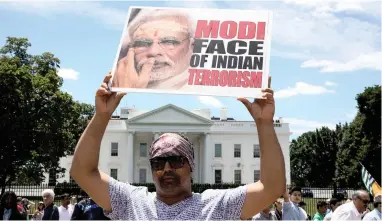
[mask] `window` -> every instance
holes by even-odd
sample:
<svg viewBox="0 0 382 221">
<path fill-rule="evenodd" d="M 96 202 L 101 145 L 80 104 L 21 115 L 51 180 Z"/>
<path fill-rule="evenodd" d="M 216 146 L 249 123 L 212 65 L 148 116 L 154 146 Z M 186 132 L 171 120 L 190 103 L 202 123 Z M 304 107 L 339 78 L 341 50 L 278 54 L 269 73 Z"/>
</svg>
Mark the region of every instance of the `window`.
<svg viewBox="0 0 382 221">
<path fill-rule="evenodd" d="M 241 156 L 241 144 L 235 144 L 234 147 L 234 157 L 236 158 L 240 158 Z"/>
<path fill-rule="evenodd" d="M 256 182 L 260 180 L 260 170 L 254 170 L 254 182 Z"/>
<path fill-rule="evenodd" d="M 118 156 L 118 143 L 112 142 L 111 145 L 111 156 Z"/>
<path fill-rule="evenodd" d="M 118 180 L 118 169 L 110 169 L 110 176 L 116 180 Z"/>
<path fill-rule="evenodd" d="M 215 170 L 215 183 L 217 184 L 221 184 L 222 182 L 222 170 Z"/>
<path fill-rule="evenodd" d="M 49 185 L 53 185 L 56 184 L 57 178 L 57 174 L 55 169 L 50 169 L 49 172 Z"/>
<path fill-rule="evenodd" d="M 222 157 L 222 145 L 220 144 L 215 144 L 215 157 L 220 158 Z"/>
<path fill-rule="evenodd" d="M 147 143 L 140 143 L 140 157 L 147 157 Z"/>
<path fill-rule="evenodd" d="M 139 182 L 142 183 L 146 183 L 147 181 L 146 176 L 147 172 L 146 171 L 148 170 L 144 169 L 139 169 Z"/>
<path fill-rule="evenodd" d="M 260 156 L 260 146 L 257 144 L 255 144 L 253 148 L 253 157 L 255 158 L 259 158 Z"/>
<path fill-rule="evenodd" d="M 241 170 L 235 170 L 234 173 L 234 183 L 237 184 L 241 184 Z"/>
</svg>

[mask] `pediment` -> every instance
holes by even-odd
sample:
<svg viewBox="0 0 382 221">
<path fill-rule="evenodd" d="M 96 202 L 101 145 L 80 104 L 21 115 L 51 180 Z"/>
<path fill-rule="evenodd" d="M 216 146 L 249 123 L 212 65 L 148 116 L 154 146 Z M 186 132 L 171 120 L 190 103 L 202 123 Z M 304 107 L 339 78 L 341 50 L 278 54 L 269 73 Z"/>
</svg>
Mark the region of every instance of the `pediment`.
<svg viewBox="0 0 382 221">
<path fill-rule="evenodd" d="M 205 125 L 212 125 L 213 121 L 210 120 L 198 115 L 191 112 L 183 109 L 171 104 L 164 106 L 159 108 L 145 113 L 134 117 L 128 120 L 128 124 L 184 124 Z"/>
</svg>

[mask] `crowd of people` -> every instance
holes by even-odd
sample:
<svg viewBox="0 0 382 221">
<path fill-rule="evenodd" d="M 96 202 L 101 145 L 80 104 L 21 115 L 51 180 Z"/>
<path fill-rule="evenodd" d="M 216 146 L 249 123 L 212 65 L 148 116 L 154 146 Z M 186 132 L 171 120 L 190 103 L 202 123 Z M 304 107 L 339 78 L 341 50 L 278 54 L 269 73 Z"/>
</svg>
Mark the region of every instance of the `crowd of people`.
<svg viewBox="0 0 382 221">
<path fill-rule="evenodd" d="M 355 192 L 352 197 L 344 202 L 336 198 L 327 199 L 326 201 L 317 201 L 316 206 L 316 213 L 312 216 L 305 211 L 306 203 L 302 199 L 301 188 L 295 187 L 287 192 L 272 205 L 266 208 L 258 214 L 254 216 L 251 220 L 304 220 L 323 221 L 346 220 L 351 221 L 355 220 L 372 221 L 376 221 L 381 220 L 381 202 L 382 194 L 375 196 L 373 200 L 373 208 L 370 212 L 369 207 L 370 201 L 368 193 L 362 190 Z"/>
<path fill-rule="evenodd" d="M 295 187 L 289 190 L 289 192 L 285 192 L 282 198 L 277 199 L 274 203 L 264 209 L 260 213 L 247 220 L 305 220 L 322 221 L 349 220 L 376 221 L 381 220 L 381 194 L 374 197 L 373 204 L 374 209 L 370 210 L 369 204 L 368 193 L 362 190 L 356 192 L 350 199 L 342 200 L 332 198 L 325 201 L 317 201 L 316 206 L 316 213 L 312 216 L 305 211 L 306 204 L 302 199 L 301 188 Z M 55 195 L 53 190 L 47 189 L 42 192 L 42 200 L 38 204 L 35 211 L 31 211 L 31 204 L 35 204 L 26 198 L 17 197 L 15 193 L 11 191 L 6 192 L 1 196 L 0 213 L 0 220 L 95 220 L 111 220 L 104 213 L 103 209 L 95 203 L 92 199 L 85 196 L 71 196 L 63 193 L 60 197 L 61 201 L 61 205 L 57 206 L 54 202 Z"/>
<path fill-rule="evenodd" d="M 18 197 L 13 191 L 8 191 L 3 194 L 1 198 L 0 211 L 0 220 L 111 220 L 104 215 L 102 208 L 97 205 L 94 201 L 85 194 L 78 196 L 71 196 L 68 194 L 63 194 L 59 196 L 61 201 L 59 206 L 55 202 L 55 192 L 51 189 L 47 189 L 42 192 L 42 200 L 38 204 L 35 211 L 31 211 L 31 204 L 35 204 L 34 203 L 25 198 Z"/>
</svg>

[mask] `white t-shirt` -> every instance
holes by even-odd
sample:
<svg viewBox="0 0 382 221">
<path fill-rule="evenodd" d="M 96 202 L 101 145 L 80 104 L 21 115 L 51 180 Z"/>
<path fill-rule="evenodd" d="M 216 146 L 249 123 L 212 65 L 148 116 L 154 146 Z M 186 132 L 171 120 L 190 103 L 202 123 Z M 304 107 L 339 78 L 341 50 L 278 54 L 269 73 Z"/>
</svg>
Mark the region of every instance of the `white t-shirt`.
<svg viewBox="0 0 382 221">
<path fill-rule="evenodd" d="M 349 202 L 340 206 L 333 212 L 332 216 L 331 221 L 348 220 L 361 220 L 362 214 L 358 212 L 358 211 L 353 202 Z"/>
<path fill-rule="evenodd" d="M 72 212 L 73 214 L 73 209 L 69 206 L 68 205 L 68 209 L 62 206 L 62 205 L 58 208 L 59 214 L 59 220 L 71 220 Z"/>
</svg>

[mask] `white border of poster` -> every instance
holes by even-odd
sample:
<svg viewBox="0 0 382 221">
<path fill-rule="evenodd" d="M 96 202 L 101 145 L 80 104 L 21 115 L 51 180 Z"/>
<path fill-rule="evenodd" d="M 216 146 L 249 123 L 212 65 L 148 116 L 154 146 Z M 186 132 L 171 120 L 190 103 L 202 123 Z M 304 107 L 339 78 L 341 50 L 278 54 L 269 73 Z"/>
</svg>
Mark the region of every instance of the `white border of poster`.
<svg viewBox="0 0 382 221">
<path fill-rule="evenodd" d="M 131 6 L 129 8 L 123 31 L 114 61 L 111 73 L 112 77 L 109 83 L 110 91 L 118 92 L 156 93 L 163 94 L 193 95 L 210 96 L 235 97 L 261 98 L 261 89 L 268 87 L 269 68 L 270 58 L 272 22 L 273 16 L 272 11 L 225 9 L 199 8 L 181 8 L 163 7 Z M 257 22 L 265 22 L 265 27 L 262 34 L 264 35 L 263 40 L 251 39 L 238 39 L 235 31 L 235 37 L 229 39 L 220 37 L 216 38 L 195 38 L 194 43 L 191 49 L 195 48 L 195 41 L 199 42 L 199 53 L 190 52 L 187 56 L 194 56 L 199 57 L 199 65 L 203 67 L 191 67 L 191 57 L 187 61 L 188 63 L 186 68 L 177 73 L 168 70 L 182 62 L 171 61 L 172 66 L 166 67 L 158 62 L 157 66 L 151 70 L 159 70 L 155 75 L 156 77 L 150 72 L 149 80 L 143 81 L 145 86 L 128 86 L 114 87 L 113 85 L 118 79 L 122 79 L 119 84 L 127 84 L 131 85 L 131 81 L 127 80 L 126 73 L 132 73 L 127 71 L 128 47 L 135 48 L 130 40 L 136 33 L 129 33 L 130 26 L 140 27 L 142 23 L 136 24 L 149 16 L 164 14 L 178 16 L 183 13 L 193 27 L 190 39 L 194 37 L 196 32 L 198 21 L 202 20 L 206 20 L 207 24 L 213 20 L 220 21 L 220 26 L 225 21 L 228 37 L 233 22 L 239 30 L 239 22 L 255 23 L 256 31 L 259 26 Z M 236 48 L 236 52 L 240 49 L 247 49 L 244 55 L 220 54 L 214 53 L 220 49 L 227 51 L 227 45 L 229 41 L 235 41 L 235 45 L 240 45 L 237 41 L 245 41 L 248 47 Z M 224 63 L 226 55 L 235 57 L 233 64 L 241 63 L 241 68 L 234 67 L 228 68 L 217 68 L 215 67 Z M 250 50 L 258 46 L 250 47 L 250 42 L 257 42 L 264 41 L 260 48 L 262 56 L 249 55 Z M 208 84 L 206 85 L 188 85 L 190 76 L 189 69 L 196 69 L 194 76 L 197 76 L 199 72 L 199 84 Z M 137 73 L 143 70 L 141 63 L 138 61 L 137 56 L 131 56 L 134 57 L 135 69 Z M 222 44 L 216 44 L 207 51 L 214 39 L 224 43 L 224 47 L 221 48 Z M 261 82 L 252 77 L 261 72 Z M 151 41 L 151 45 L 142 47 L 146 49 L 152 47 L 157 41 Z M 250 67 L 260 67 L 260 69 L 244 68 L 243 63 Z M 173 85 L 178 85 L 187 79 L 187 83 L 180 87 Z M 208 55 L 205 63 L 201 62 L 204 58 L 200 55 Z M 245 29 L 245 35 L 249 34 L 250 26 Z M 236 84 L 234 78 L 229 82 L 229 77 L 236 75 Z M 120 71 L 122 60 L 126 67 Z M 200 44 L 200 39 L 208 41 Z M 131 12 L 139 10 L 138 14 Z M 255 58 L 262 57 L 262 61 Z M 165 74 L 167 78 L 160 78 Z M 163 13 L 164 10 L 168 10 L 168 13 Z M 161 74 L 159 69 L 164 69 Z M 231 70 L 234 75 L 229 75 Z M 226 76 L 225 81 L 221 76 Z M 167 29 L 170 33 L 173 29 Z M 227 86 L 216 86 L 225 84 Z M 203 68 L 204 71 L 197 71 Z M 140 75 L 135 73 L 135 77 Z M 204 26 L 204 32 L 207 26 Z M 215 51 L 212 54 L 211 49 Z M 146 62 L 148 57 L 146 53 L 146 57 Z M 226 72 L 222 75 L 224 69 Z M 209 36 L 213 35 L 212 31 Z M 181 75 L 186 77 L 180 78 Z M 140 55 L 140 59 L 144 60 Z M 203 31 L 198 32 L 203 34 Z"/>
</svg>

